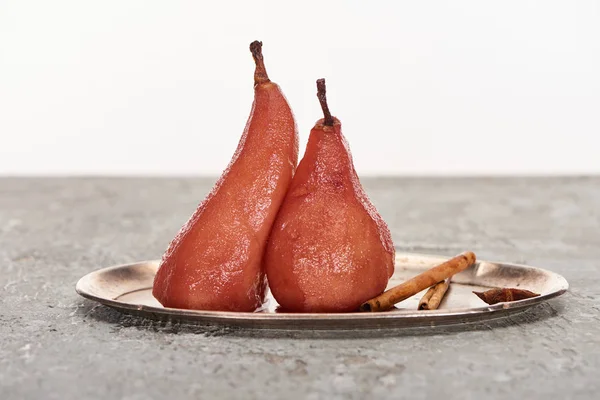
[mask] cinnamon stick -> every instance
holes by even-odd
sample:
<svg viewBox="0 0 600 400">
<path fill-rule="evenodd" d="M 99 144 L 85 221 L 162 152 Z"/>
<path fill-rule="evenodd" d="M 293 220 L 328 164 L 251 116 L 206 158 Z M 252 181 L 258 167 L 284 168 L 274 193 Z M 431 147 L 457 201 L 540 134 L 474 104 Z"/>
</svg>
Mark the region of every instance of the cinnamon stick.
<svg viewBox="0 0 600 400">
<path fill-rule="evenodd" d="M 432 286 L 421 299 L 419 303 L 418 310 L 435 310 L 438 308 L 448 289 L 449 288 L 450 278 L 449 278 Z"/>
<path fill-rule="evenodd" d="M 443 263 L 420 274 L 403 283 L 388 290 L 376 297 L 362 304 L 359 311 L 373 312 L 384 311 L 392 309 L 395 304 L 404 300 L 435 284 L 444 280 L 467 268 L 476 261 L 476 255 L 472 252 L 468 251 L 462 253 Z"/>
</svg>

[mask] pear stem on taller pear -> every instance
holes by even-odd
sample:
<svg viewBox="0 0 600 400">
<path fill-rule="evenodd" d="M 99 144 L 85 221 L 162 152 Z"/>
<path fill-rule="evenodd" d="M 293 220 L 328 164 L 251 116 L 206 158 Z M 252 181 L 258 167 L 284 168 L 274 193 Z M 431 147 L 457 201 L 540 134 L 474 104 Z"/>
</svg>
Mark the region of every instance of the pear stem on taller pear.
<svg viewBox="0 0 600 400">
<path fill-rule="evenodd" d="M 317 80 L 317 87 L 318 91 L 317 96 L 319 100 L 324 116 L 324 120 L 323 125 L 328 126 L 333 126 L 334 122 L 333 118 L 329 110 L 326 97 L 326 89 L 325 80 L 326 79 L 322 78 Z"/>
<path fill-rule="evenodd" d="M 271 82 L 267 74 L 263 59 L 262 48 L 262 42 L 258 41 L 255 41 L 250 44 L 250 50 L 256 65 L 254 76 L 254 81 L 255 85 Z"/>
</svg>

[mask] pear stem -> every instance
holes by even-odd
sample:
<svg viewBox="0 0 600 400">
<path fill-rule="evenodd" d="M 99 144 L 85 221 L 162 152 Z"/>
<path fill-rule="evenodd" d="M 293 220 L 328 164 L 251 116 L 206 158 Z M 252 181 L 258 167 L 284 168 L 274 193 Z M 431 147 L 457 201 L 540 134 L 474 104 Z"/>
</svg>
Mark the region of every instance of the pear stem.
<svg viewBox="0 0 600 400">
<path fill-rule="evenodd" d="M 326 79 L 322 78 L 317 80 L 317 87 L 318 91 L 317 96 L 319 100 L 324 116 L 324 126 L 333 126 L 334 122 L 333 118 L 329 110 L 326 97 L 326 89 L 325 80 Z"/>
<path fill-rule="evenodd" d="M 250 44 L 250 50 L 256 65 L 254 76 L 254 81 L 255 85 L 271 82 L 267 74 L 263 59 L 262 48 L 262 42 L 258 41 L 255 41 Z"/>
</svg>

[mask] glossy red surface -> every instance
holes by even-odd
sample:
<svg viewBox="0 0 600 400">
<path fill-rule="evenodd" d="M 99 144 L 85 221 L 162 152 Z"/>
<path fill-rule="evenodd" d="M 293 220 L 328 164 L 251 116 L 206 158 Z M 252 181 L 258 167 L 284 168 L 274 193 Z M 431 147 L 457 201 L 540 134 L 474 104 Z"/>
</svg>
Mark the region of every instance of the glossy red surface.
<svg viewBox="0 0 600 400">
<path fill-rule="evenodd" d="M 292 179 L 298 156 L 298 140 L 297 129 L 291 109 L 278 86 L 271 82 L 255 85 L 255 99 L 248 122 L 232 160 L 212 190 L 171 243 L 164 255 L 154 282 L 153 294 L 163 306 L 176 308 L 233 311 L 253 311 L 263 303 L 266 286 L 265 272 L 262 266 L 262 257 L 271 226 Z"/>
<path fill-rule="evenodd" d="M 349 146 L 341 131 L 341 123 L 336 119 L 333 127 L 324 126 L 321 119 L 311 131 L 305 154 L 299 165 L 289 190 L 273 226 L 265 254 L 265 265 L 270 287 L 275 298 L 285 310 L 300 312 L 339 312 L 356 311 L 361 303 L 383 292 L 394 270 L 394 249 L 389 229 L 364 192 L 354 168 Z"/>
</svg>

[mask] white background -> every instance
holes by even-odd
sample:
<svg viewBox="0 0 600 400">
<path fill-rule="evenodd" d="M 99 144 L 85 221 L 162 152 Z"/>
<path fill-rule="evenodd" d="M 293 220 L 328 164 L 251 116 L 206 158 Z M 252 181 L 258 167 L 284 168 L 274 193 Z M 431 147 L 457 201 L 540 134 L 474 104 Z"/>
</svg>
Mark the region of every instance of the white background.
<svg viewBox="0 0 600 400">
<path fill-rule="evenodd" d="M 254 39 L 262 40 L 268 72 L 288 97 L 298 121 L 302 152 L 311 127 L 321 114 L 315 95 L 315 79 L 327 77 L 330 108 L 342 121 L 360 175 L 599 174 L 600 168 L 600 1 L 410 1 L 317 1 L 279 2 L 243 1 L 0 1 L 0 174 L 85 175 L 217 175 L 227 166 L 251 108 L 253 63 L 247 46 Z"/>
</svg>

